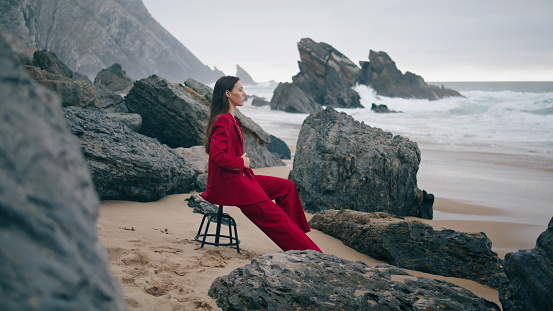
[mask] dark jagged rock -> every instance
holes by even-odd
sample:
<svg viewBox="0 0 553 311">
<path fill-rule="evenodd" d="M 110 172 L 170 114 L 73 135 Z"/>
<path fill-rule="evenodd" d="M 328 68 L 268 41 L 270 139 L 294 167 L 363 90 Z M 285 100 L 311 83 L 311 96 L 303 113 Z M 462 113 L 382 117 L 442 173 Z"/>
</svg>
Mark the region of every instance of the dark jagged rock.
<svg viewBox="0 0 553 311">
<path fill-rule="evenodd" d="M 505 256 L 504 265 L 504 269 L 509 281 L 504 287 L 500 288 L 500 298 L 504 311 L 541 310 L 553 310 L 553 217 L 549 223 L 547 229 L 537 239 L 536 248 L 529 250 L 520 250 L 515 253 L 509 253 Z"/>
<path fill-rule="evenodd" d="M 95 106 L 95 101 L 96 91 L 93 84 L 89 81 L 81 80 L 74 80 L 65 76 L 60 75 L 48 72 L 32 66 L 26 66 L 26 70 L 36 82 L 53 91 L 61 97 L 63 106 L 91 107 Z"/>
<path fill-rule="evenodd" d="M 371 267 L 359 261 L 353 262 L 331 255 L 310 250 L 279 252 L 252 259 L 251 264 L 234 270 L 227 276 L 218 277 L 211 285 L 208 294 L 216 300 L 219 307 L 225 310 L 352 310 L 476 310 L 501 310 L 496 304 L 476 296 L 468 290 L 447 282 L 428 278 L 411 276 L 406 271 L 390 265 L 382 265 Z"/>
<path fill-rule="evenodd" d="M 204 200 L 201 196 L 197 195 L 192 195 L 187 199 L 184 200 L 188 202 L 188 207 L 193 208 L 193 212 L 196 213 L 204 214 L 209 213 L 217 213 L 218 211 L 218 205 L 215 205 Z M 222 222 L 223 224 L 228 226 L 229 224 L 228 219 L 226 218 L 222 218 Z M 212 218 L 212 222 L 216 222 L 217 220 Z"/>
<path fill-rule="evenodd" d="M 126 106 L 124 99 L 121 95 L 117 94 L 106 87 L 100 84 L 95 83 L 94 86 L 96 91 L 96 95 L 94 99 L 95 105 L 98 108 L 108 113 L 129 113 L 128 109 Z"/>
<path fill-rule="evenodd" d="M 491 250 L 491 242 L 484 233 L 463 233 L 448 229 L 440 230 L 434 230 L 431 226 L 416 220 L 407 220 L 384 213 L 366 213 L 348 210 L 327 210 L 314 215 L 310 221 L 310 226 L 343 241 L 344 244 L 372 257 L 400 267 L 444 276 L 468 279 L 497 289 L 507 281 L 497 254 Z"/>
<path fill-rule="evenodd" d="M 318 43 L 309 38 L 302 38 L 298 44 L 301 60 L 299 63 L 300 72 L 292 78 L 293 84 L 312 97 L 314 101 L 323 106 L 346 108 L 362 108 L 359 94 L 352 89 L 355 84 L 360 68 L 341 53 L 330 45 L 324 42 Z"/>
<path fill-rule="evenodd" d="M 202 145 L 208 114 L 207 102 L 195 96 L 181 85 L 171 83 L 167 80 L 156 75 L 136 81 L 134 86 L 125 98 L 126 105 L 130 112 L 141 114 L 143 122 L 140 133 L 157 139 L 162 143 L 174 148 Z"/>
<path fill-rule="evenodd" d="M 49 52 L 45 50 L 38 50 L 34 52 L 33 57 L 29 63 L 30 66 L 33 66 L 50 73 L 63 76 L 69 78 L 74 78 L 74 72 L 62 62 L 58 59 L 55 53 Z"/>
<path fill-rule="evenodd" d="M 354 120 L 350 115 L 338 112 L 333 107 L 313 113 L 304 120 L 299 136 L 290 179 L 294 181 L 306 210 L 312 212 L 329 209 L 349 209 L 367 212 L 387 212 L 392 214 L 431 218 L 432 212 L 431 204 L 423 204 L 424 193 L 418 189 L 416 176 L 421 157 L 419 148 L 415 142 Z"/>
<path fill-rule="evenodd" d="M 142 124 L 142 119 L 140 115 L 131 113 L 106 113 L 106 116 L 115 121 L 122 123 L 128 127 L 132 130 L 136 132 L 138 132 Z"/>
<path fill-rule="evenodd" d="M 372 103 L 371 108 L 371 110 L 377 113 L 395 113 L 400 112 L 402 111 L 397 111 L 391 110 L 385 105 L 383 104 L 377 105 L 374 103 Z"/>
<path fill-rule="evenodd" d="M 35 49 L 45 49 L 53 52 L 73 71 L 82 73 L 93 79 L 100 70 L 116 63 L 127 69 L 127 74 L 135 79 L 145 78 L 154 72 L 174 82 L 180 82 L 191 76 L 210 84 L 224 74 L 217 70 L 212 70 L 195 57 L 186 47 L 160 25 L 149 13 L 142 1 L 126 0 L 76 1 L 70 0 L 44 1 L 14 0 L 2 2 L 2 14 L 0 14 L 0 26 Z"/>
<path fill-rule="evenodd" d="M 314 101 L 314 99 L 294 84 L 289 83 L 279 83 L 273 94 L 270 104 L 270 108 L 273 110 L 279 110 L 292 113 L 309 113 L 322 109 L 321 105 Z"/>
<path fill-rule="evenodd" d="M 0 127 L 0 303 L 3 310 L 126 310 L 121 287 L 111 275 L 106 251 L 97 238 L 95 224 L 99 209 L 99 201 L 77 141 L 67 128 L 61 109 L 60 99 L 50 91 L 32 81 L 20 66 L 5 42 L 0 38 Z"/>
<path fill-rule="evenodd" d="M 106 69 L 102 69 L 96 76 L 94 83 L 103 85 L 112 91 L 119 94 L 127 94 L 133 86 L 133 81 L 126 73 L 122 68 L 120 64 L 115 63 Z"/>
<path fill-rule="evenodd" d="M 241 127 L 245 143 L 245 151 L 250 159 L 252 167 L 257 168 L 276 166 L 282 166 L 286 165 L 278 156 L 270 152 L 267 147 L 271 140 L 271 136 L 266 132 L 256 123 L 254 121 L 237 110 L 235 115 Z M 205 103 L 206 107 L 209 105 L 209 101 L 212 97 L 212 89 L 199 82 L 190 79 L 186 81 L 186 87 L 188 87 L 190 93 L 194 93 L 196 97 L 200 98 Z"/>
<path fill-rule="evenodd" d="M 271 136 L 271 141 L 269 145 L 267 147 L 268 150 L 273 153 L 278 155 L 281 159 L 291 159 L 291 152 L 285 142 L 278 138 L 272 135 Z"/>
<path fill-rule="evenodd" d="M 257 84 L 250 75 L 250 74 L 246 72 L 243 68 L 238 65 L 236 65 L 237 71 L 236 76 L 239 77 L 243 85 L 257 85 Z"/>
<path fill-rule="evenodd" d="M 360 62 L 362 68 L 358 78 L 358 82 L 372 87 L 378 95 L 390 97 L 411 98 L 435 100 L 446 97 L 458 97 L 462 96 L 459 92 L 450 89 L 442 88 L 427 84 L 422 77 L 410 72 L 403 74 L 398 70 L 394 61 L 384 52 L 376 52 L 371 50 L 369 54 L 369 62 Z"/>
<path fill-rule="evenodd" d="M 245 100 L 249 100 L 249 98 L 252 98 L 252 106 L 261 107 L 270 105 L 270 104 L 265 98 L 256 96 L 257 95 L 248 95 Z"/>
<path fill-rule="evenodd" d="M 68 107 L 64 109 L 66 118 L 72 133 L 80 139 L 83 154 L 91 172 L 95 187 L 101 199 L 108 200 L 127 200 L 143 202 L 156 201 L 167 194 L 188 192 L 194 189 L 195 175 L 187 162 L 173 150 L 153 139 L 137 133 L 121 123 L 112 120 L 104 113 L 97 109 L 85 109 L 74 107 Z"/>
<path fill-rule="evenodd" d="M 207 188 L 207 180 L 208 174 L 206 173 L 204 174 L 198 175 L 197 178 L 195 186 L 195 190 L 199 193 L 204 192 Z"/>
</svg>

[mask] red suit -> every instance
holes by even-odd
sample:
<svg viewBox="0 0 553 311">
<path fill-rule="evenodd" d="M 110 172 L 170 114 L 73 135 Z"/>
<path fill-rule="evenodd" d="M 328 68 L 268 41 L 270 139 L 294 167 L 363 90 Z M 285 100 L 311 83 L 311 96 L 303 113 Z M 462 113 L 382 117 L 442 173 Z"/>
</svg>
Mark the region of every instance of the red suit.
<svg viewBox="0 0 553 311">
<path fill-rule="evenodd" d="M 245 168 L 242 156 L 244 148 L 243 138 L 239 126 L 234 117 L 229 112 L 218 117 L 213 126 L 210 145 L 207 190 L 201 194 L 204 199 L 214 204 L 236 206 L 283 250 L 301 250 L 310 249 L 321 251 L 317 246 L 305 233 L 310 231 L 295 185 L 291 180 L 269 176 L 256 176 L 250 168 Z"/>
</svg>

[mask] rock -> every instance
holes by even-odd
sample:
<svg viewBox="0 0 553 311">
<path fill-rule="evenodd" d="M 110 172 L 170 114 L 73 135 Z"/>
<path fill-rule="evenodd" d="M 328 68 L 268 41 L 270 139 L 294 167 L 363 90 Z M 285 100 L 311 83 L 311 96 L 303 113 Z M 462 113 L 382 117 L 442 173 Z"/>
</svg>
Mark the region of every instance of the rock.
<svg viewBox="0 0 553 311">
<path fill-rule="evenodd" d="M 279 83 L 273 94 L 270 104 L 271 110 L 278 110 L 293 113 L 309 113 L 322 109 L 321 105 L 315 102 L 313 98 L 295 85 L 287 82 L 285 83 Z"/>
<path fill-rule="evenodd" d="M 22 68 L 4 41 L 0 38 L 0 117 L 0 243 L 0 299 L 3 310 L 127 310 L 120 285 L 111 274 L 107 252 L 98 239 L 95 224 L 99 210 L 99 200 L 94 190 L 90 175 L 80 151 L 78 142 L 68 130 L 63 117 L 60 98 L 31 80 Z"/>
<path fill-rule="evenodd" d="M 429 225 L 417 220 L 407 220 L 384 213 L 366 213 L 348 210 L 327 210 L 314 215 L 310 221 L 310 226 L 343 241 L 344 244 L 360 252 L 399 267 L 444 276 L 468 279 L 497 289 L 506 279 L 502 269 L 501 263 L 496 253 L 491 250 L 492 243 L 484 233 L 468 233 L 458 232 L 449 229 L 435 230 Z"/>
<path fill-rule="evenodd" d="M 138 132 L 142 124 L 142 119 L 140 115 L 131 113 L 107 113 L 106 116 L 111 119 L 118 122 L 122 123 L 128 127 L 132 130 L 136 132 Z"/>
<path fill-rule="evenodd" d="M 412 276 L 402 269 L 388 265 L 382 265 L 371 267 L 359 261 L 353 262 L 331 255 L 309 250 L 279 252 L 252 259 L 251 264 L 235 269 L 228 275 L 217 278 L 210 287 L 208 294 L 217 301 L 218 306 L 224 310 L 390 310 L 501 310 L 494 303 L 476 296 L 468 290 L 444 281 Z"/>
<path fill-rule="evenodd" d="M 117 94 L 101 84 L 95 83 L 94 86 L 96 90 L 96 95 L 94 99 L 95 105 L 98 108 L 107 113 L 128 113 L 129 111 L 125 103 L 124 99 L 121 95 Z"/>
<path fill-rule="evenodd" d="M 368 85 L 374 89 L 378 95 L 390 97 L 411 98 L 434 100 L 446 97 L 462 97 L 460 93 L 454 90 L 442 88 L 427 84 L 422 77 L 410 72 L 403 74 L 398 70 L 394 61 L 384 52 L 376 52 L 371 50 L 369 54 L 369 62 L 360 62 L 362 68 L 357 81 L 361 84 Z"/>
<path fill-rule="evenodd" d="M 34 52 L 33 57 L 29 63 L 30 66 L 36 67 L 44 71 L 54 74 L 63 76 L 69 78 L 75 77 L 73 71 L 57 58 L 56 54 L 45 50 L 38 50 Z"/>
<path fill-rule="evenodd" d="M 196 174 L 202 174 L 207 173 L 208 157 L 203 146 L 196 146 L 188 148 L 175 148 L 175 152 L 181 156 L 186 159 L 187 163 L 189 164 Z"/>
<path fill-rule="evenodd" d="M 299 134 L 293 166 L 289 178 L 295 182 L 305 208 L 309 213 L 329 209 L 349 209 L 367 212 L 381 211 L 397 215 L 421 217 L 431 215 L 431 204 L 428 212 L 428 204 L 423 204 L 424 197 L 422 191 L 418 189 L 416 176 L 421 158 L 420 151 L 416 143 L 404 138 L 354 120 L 351 116 L 329 108 L 311 114 L 304 120 Z"/>
<path fill-rule="evenodd" d="M 92 80 L 101 69 L 116 63 L 127 69 L 127 74 L 135 79 L 146 78 L 154 72 L 174 82 L 184 81 L 188 76 L 207 83 L 211 83 L 224 74 L 218 70 L 213 70 L 205 65 L 152 17 L 142 1 L 117 0 L 81 1 L 76 5 L 74 0 L 41 1 L 20 0 L 3 2 L 0 24 L 6 31 L 26 42 L 33 49 L 46 49 L 53 52 L 72 70 L 85 74 Z"/>
<path fill-rule="evenodd" d="M 189 88 L 193 90 L 201 96 L 206 100 L 208 104 L 211 103 L 213 95 L 213 89 L 210 87 L 202 83 L 191 78 L 190 78 L 185 81 L 184 85 Z"/>
<path fill-rule="evenodd" d="M 189 147 L 203 144 L 204 133 L 207 121 L 208 111 L 207 101 L 197 97 L 181 85 L 171 83 L 167 80 L 156 75 L 148 77 L 135 82 L 134 86 L 125 98 L 125 102 L 130 112 L 141 114 L 143 121 L 140 133 L 156 139 L 172 148 Z"/>
<path fill-rule="evenodd" d="M 249 74 L 243 68 L 238 65 L 236 65 L 237 71 L 236 76 L 239 77 L 243 85 L 257 85 L 257 84 Z"/>
<path fill-rule="evenodd" d="M 261 107 L 265 106 L 269 106 L 270 104 L 265 98 L 256 96 L 257 95 L 247 95 L 246 100 L 249 100 L 249 98 L 252 98 L 252 106 Z"/>
<path fill-rule="evenodd" d="M 538 238 L 535 248 L 530 250 L 520 250 L 515 253 L 509 253 L 505 256 L 504 265 L 504 269 L 509 282 L 502 287 L 499 292 L 501 302 L 505 311 L 524 310 L 553 310 L 553 217 L 549 223 L 547 229 Z"/>
<path fill-rule="evenodd" d="M 76 80 L 60 75 L 51 73 L 32 66 L 26 66 L 26 70 L 30 75 L 34 81 L 49 89 L 57 94 L 61 97 L 63 106 L 91 107 L 95 106 L 94 100 L 96 93 L 94 86 L 88 81 Z"/>
<path fill-rule="evenodd" d="M 278 138 L 272 135 L 271 136 L 271 141 L 267 147 L 268 150 L 273 153 L 277 155 L 282 159 L 291 159 L 291 152 L 289 148 L 285 142 Z"/>
<path fill-rule="evenodd" d="M 383 104 L 377 105 L 374 103 L 372 103 L 371 108 L 371 110 L 377 113 L 397 113 L 398 111 L 391 110 L 387 107 L 388 106 Z M 400 110 L 399 112 L 401 112 Z"/>
<path fill-rule="evenodd" d="M 195 181 L 195 174 L 187 162 L 172 149 L 151 138 L 138 134 L 123 124 L 110 119 L 106 114 L 97 109 L 85 109 L 74 107 L 68 107 L 63 110 L 69 126 L 74 135 L 80 139 L 83 154 L 91 173 L 96 190 L 102 200 L 127 200 L 143 202 L 155 201 L 163 197 L 167 194 L 188 192 L 194 189 Z"/>
<path fill-rule="evenodd" d="M 207 180 L 208 174 L 206 173 L 204 174 L 198 175 L 197 178 L 195 186 L 195 190 L 199 193 L 204 192 L 207 188 Z"/>
<path fill-rule="evenodd" d="M 112 91 L 118 94 L 127 94 L 133 86 L 133 80 L 129 77 L 119 64 L 115 63 L 106 69 L 102 69 L 96 76 L 94 83 L 103 85 Z"/>
<path fill-rule="evenodd" d="M 318 43 L 308 38 L 302 38 L 298 44 L 301 62 L 299 62 L 300 72 L 292 78 L 293 84 L 313 98 L 315 102 L 322 106 L 346 108 L 364 108 L 360 103 L 360 97 L 358 93 L 352 89 L 355 84 L 360 68 L 341 53 L 330 45 L 324 42 Z"/>
</svg>

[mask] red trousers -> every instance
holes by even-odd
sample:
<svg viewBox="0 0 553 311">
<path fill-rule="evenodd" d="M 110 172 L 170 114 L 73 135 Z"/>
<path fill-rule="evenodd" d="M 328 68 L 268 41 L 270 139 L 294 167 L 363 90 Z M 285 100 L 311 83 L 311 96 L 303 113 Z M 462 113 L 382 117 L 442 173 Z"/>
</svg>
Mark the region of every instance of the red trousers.
<svg viewBox="0 0 553 311">
<path fill-rule="evenodd" d="M 271 176 L 255 175 L 259 184 L 271 200 L 268 200 L 250 205 L 238 206 L 246 217 L 247 217 L 284 251 L 291 250 L 303 250 L 310 249 L 322 252 L 319 248 L 305 233 L 310 231 L 298 193 L 295 185 L 292 181 L 285 179 Z"/>
</svg>

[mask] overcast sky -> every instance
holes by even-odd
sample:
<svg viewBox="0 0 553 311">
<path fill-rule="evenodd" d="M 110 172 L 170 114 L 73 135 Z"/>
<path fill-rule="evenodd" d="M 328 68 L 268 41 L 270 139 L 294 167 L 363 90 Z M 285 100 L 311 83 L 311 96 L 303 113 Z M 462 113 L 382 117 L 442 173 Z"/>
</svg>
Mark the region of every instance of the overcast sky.
<svg viewBox="0 0 553 311">
<path fill-rule="evenodd" d="M 308 37 L 318 42 L 327 42 L 355 63 L 366 60 L 370 50 L 387 52 L 402 72 L 409 71 L 422 76 L 426 81 L 553 81 L 553 0 L 545 0 L 360 0 L 356 1 L 344 0 L 282 0 L 274 1 L 252 0 L 217 1 L 211 0 L 142 0 L 153 17 L 206 65 L 217 68 L 228 74 L 235 74 L 238 63 L 258 82 L 273 80 L 281 82 L 290 81 L 292 76 L 298 73 L 299 54 L 297 44 L 301 38 Z"/>
</svg>

